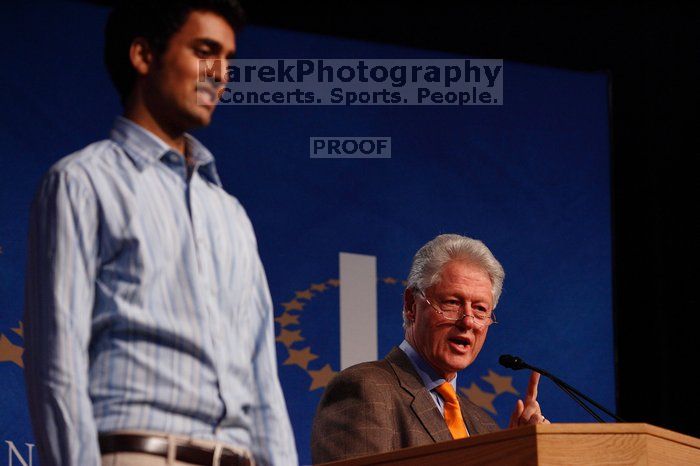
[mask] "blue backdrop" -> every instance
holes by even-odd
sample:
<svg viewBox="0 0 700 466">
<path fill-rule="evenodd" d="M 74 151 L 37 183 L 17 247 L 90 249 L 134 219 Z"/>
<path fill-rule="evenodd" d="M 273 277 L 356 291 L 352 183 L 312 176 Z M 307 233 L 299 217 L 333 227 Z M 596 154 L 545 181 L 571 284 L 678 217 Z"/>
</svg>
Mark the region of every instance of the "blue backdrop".
<svg viewBox="0 0 700 466">
<path fill-rule="evenodd" d="M 446 107 L 227 106 L 217 109 L 212 126 L 195 134 L 214 152 L 225 188 L 243 202 L 255 226 L 275 305 L 279 369 L 302 463 L 309 463 L 309 433 L 314 410 L 329 376 L 339 369 L 339 312 L 338 253 L 344 251 L 377 257 L 380 357 L 401 341 L 401 287 L 416 248 L 439 233 L 456 232 L 484 240 L 504 265 L 507 275 L 498 313 L 500 323 L 491 329 L 483 352 L 458 381 L 468 396 L 506 425 L 518 392 L 524 394 L 528 373 L 511 373 L 497 365 L 498 354 L 513 352 L 553 372 L 607 406 L 615 406 L 611 296 L 611 263 L 607 76 L 505 62 L 504 69 L 504 105 L 489 107 Z M 92 5 L 60 1 L 29 6 L 16 2 L 5 6 L 0 25 L 5 70 L 0 76 L 0 155 L 3 167 L 0 180 L 0 459 L 36 456 L 26 407 L 22 369 L 22 295 L 28 208 L 39 178 L 56 159 L 105 137 L 120 106 L 102 64 L 102 31 L 107 10 Z M 240 58 L 454 58 L 446 54 L 250 26 L 237 38 Z M 310 159 L 309 138 L 313 136 L 391 136 L 392 158 L 371 160 Z M 552 422 L 589 422 L 588 415 L 545 380 L 540 385 L 540 403 Z"/>
</svg>

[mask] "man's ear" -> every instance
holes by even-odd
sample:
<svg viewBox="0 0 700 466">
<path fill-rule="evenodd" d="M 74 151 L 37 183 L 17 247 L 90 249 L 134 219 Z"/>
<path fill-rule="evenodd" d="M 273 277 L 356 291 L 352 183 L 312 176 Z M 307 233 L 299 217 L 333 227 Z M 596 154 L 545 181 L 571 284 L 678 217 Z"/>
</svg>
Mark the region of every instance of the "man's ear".
<svg viewBox="0 0 700 466">
<path fill-rule="evenodd" d="M 145 38 L 137 37 L 132 42 L 129 52 L 131 64 L 139 75 L 147 75 L 153 66 L 154 59 L 154 55 L 152 50 Z"/>
<path fill-rule="evenodd" d="M 416 305 L 413 290 L 414 289 L 408 288 L 404 292 L 404 311 L 406 318 L 409 322 L 414 322 L 415 320 Z"/>
</svg>

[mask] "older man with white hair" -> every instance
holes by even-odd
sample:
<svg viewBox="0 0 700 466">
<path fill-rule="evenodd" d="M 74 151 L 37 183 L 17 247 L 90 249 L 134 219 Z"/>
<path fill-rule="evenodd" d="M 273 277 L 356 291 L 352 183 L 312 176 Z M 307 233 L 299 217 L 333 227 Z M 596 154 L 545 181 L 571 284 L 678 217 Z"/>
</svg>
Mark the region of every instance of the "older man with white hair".
<svg viewBox="0 0 700 466">
<path fill-rule="evenodd" d="M 414 257 L 404 295 L 404 341 L 381 361 L 362 363 L 340 372 L 329 384 L 321 400 L 314 421 L 312 435 L 312 455 L 314 463 L 343 459 L 466 437 L 498 430 L 495 421 L 481 409 L 456 392 L 457 373 L 470 365 L 483 347 L 490 325 L 496 322 L 494 311 L 501 293 L 505 273 L 500 263 L 481 241 L 454 234 L 445 234 L 436 237 L 419 249 Z M 536 398 L 539 374 L 532 373 L 526 398 L 517 401 L 509 427 L 549 422 L 542 415 Z"/>
</svg>

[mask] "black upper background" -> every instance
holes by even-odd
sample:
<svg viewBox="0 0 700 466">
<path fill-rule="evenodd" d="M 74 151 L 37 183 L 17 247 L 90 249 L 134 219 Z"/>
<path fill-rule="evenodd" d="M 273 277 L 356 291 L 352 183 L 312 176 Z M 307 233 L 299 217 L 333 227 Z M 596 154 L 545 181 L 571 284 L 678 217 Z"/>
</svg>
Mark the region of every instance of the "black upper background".
<svg viewBox="0 0 700 466">
<path fill-rule="evenodd" d="M 698 263 L 698 184 L 693 162 L 700 156 L 696 142 L 698 97 L 700 6 L 683 2 L 542 2 L 506 0 L 450 2 L 441 0 L 423 3 L 388 1 L 314 1 L 276 2 L 265 0 L 241 0 L 251 24 L 464 54 L 486 58 L 499 58 L 577 70 L 607 70 L 610 75 L 613 273 L 618 414 L 628 421 L 645 422 L 700 437 L 700 390 L 692 378 L 698 335 L 693 324 L 698 307 L 696 267 Z M 585 347 L 572 360 L 585 355 Z M 108 0 L 93 2 L 108 5 Z"/>
</svg>

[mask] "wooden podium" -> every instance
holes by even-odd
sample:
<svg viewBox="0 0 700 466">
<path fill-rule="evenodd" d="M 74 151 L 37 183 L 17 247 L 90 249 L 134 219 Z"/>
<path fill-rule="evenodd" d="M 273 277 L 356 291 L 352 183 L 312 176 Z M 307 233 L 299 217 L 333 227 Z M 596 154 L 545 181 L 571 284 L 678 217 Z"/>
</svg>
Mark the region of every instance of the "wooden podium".
<svg viewBox="0 0 700 466">
<path fill-rule="evenodd" d="M 667 465 L 700 465 L 700 439 L 646 424 L 626 423 L 622 424 L 554 424 L 529 426 L 501 431 L 460 440 L 403 449 L 392 452 L 327 463 L 336 466 L 395 465 L 408 466 L 501 465 Z"/>
</svg>

